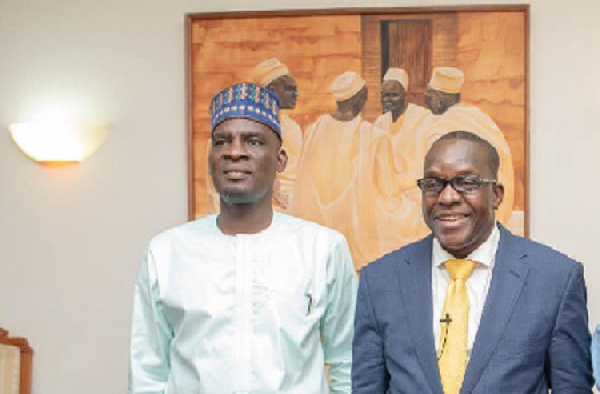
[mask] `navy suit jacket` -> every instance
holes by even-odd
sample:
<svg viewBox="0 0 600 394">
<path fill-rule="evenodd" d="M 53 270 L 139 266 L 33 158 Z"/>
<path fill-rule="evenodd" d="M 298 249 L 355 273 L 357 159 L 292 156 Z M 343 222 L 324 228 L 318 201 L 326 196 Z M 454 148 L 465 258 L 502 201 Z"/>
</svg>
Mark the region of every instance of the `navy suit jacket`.
<svg viewBox="0 0 600 394">
<path fill-rule="evenodd" d="M 547 393 L 550 387 L 553 393 L 590 393 L 593 382 L 591 373 L 590 340 L 587 316 L 586 291 L 581 264 L 548 247 L 524 238 L 514 236 L 500 225 L 500 238 L 491 283 L 460 393 Z M 432 314 L 432 235 L 393 252 L 361 269 L 353 348 L 353 394 L 414 393 L 443 393 L 439 373 L 434 342 Z"/>
</svg>

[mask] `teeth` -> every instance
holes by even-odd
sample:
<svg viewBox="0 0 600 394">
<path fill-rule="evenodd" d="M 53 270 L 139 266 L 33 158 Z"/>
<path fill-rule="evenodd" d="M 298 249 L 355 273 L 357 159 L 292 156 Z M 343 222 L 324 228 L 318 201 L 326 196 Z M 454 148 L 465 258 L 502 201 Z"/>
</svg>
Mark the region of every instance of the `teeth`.
<svg viewBox="0 0 600 394">
<path fill-rule="evenodd" d="M 227 176 L 234 177 L 241 177 L 245 175 L 246 174 L 242 171 L 230 171 L 226 172 Z"/>
<path fill-rule="evenodd" d="M 464 215 L 455 214 L 453 215 L 440 215 L 439 218 L 440 220 L 447 221 L 456 221 L 464 218 L 466 216 Z"/>
</svg>

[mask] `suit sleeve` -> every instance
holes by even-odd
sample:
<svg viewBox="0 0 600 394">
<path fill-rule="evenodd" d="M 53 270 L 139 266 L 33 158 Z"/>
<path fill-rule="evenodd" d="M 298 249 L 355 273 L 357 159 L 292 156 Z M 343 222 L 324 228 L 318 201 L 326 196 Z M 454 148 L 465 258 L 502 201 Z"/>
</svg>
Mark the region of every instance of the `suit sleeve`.
<svg viewBox="0 0 600 394">
<path fill-rule="evenodd" d="M 169 324 L 159 303 L 158 280 L 152 253 L 150 251 L 142 263 L 135 287 L 134 298 L 130 350 L 129 389 L 130 394 L 142 393 L 147 394 L 163 394 L 170 370 L 169 355 L 169 347 L 173 335 Z"/>
<path fill-rule="evenodd" d="M 553 394 L 568 393 L 590 393 L 593 382 L 591 367 L 590 344 L 590 335 L 588 329 L 587 302 L 586 290 L 581 263 L 577 263 L 570 273 L 557 316 L 552 335 L 548 358 L 547 371 Z"/>
<path fill-rule="evenodd" d="M 361 394 L 384 393 L 388 390 L 389 375 L 385 364 L 384 351 L 384 342 L 379 328 L 377 324 L 371 302 L 368 277 L 368 270 L 363 269 L 360 276 L 355 319 L 355 333 L 353 343 L 353 361 L 352 374 L 353 394 Z"/>
</svg>

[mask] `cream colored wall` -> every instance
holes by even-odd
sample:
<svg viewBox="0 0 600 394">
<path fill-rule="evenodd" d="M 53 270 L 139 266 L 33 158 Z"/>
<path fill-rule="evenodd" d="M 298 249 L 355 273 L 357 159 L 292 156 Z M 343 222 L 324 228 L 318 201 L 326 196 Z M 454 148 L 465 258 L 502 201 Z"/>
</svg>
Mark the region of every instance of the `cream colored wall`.
<svg viewBox="0 0 600 394">
<path fill-rule="evenodd" d="M 139 259 L 150 236 L 187 219 L 184 53 L 184 13 L 249 9 L 300 8 L 363 6 L 368 2 L 341 0 L 307 0 L 259 1 L 225 0 L 214 2 L 174 0 L 104 0 L 0 0 L 0 251 L 0 325 L 29 338 L 34 350 L 34 394 L 101 394 L 125 392 L 131 296 Z M 600 111 L 600 24 L 600 2 L 593 0 L 547 0 L 531 6 L 531 236 L 568 253 L 586 264 L 591 322 L 600 322 L 600 286 L 592 284 L 600 279 L 600 266 L 595 261 L 594 247 L 600 240 L 594 221 L 600 220 L 598 169 L 600 165 L 600 131 L 597 121 Z M 107 142 L 94 156 L 77 166 L 47 169 L 24 158 L 9 138 L 7 124 L 26 119 L 39 104 L 57 100 L 87 116 L 109 121 Z M 447 5 L 440 1 L 370 1 L 371 6 Z"/>
</svg>

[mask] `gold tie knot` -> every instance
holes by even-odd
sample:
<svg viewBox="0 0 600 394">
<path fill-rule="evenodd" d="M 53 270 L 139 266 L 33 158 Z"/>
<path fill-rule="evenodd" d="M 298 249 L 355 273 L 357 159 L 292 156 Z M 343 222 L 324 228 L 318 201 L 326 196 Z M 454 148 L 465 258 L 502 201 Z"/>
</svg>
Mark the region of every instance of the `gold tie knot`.
<svg viewBox="0 0 600 394">
<path fill-rule="evenodd" d="M 474 261 L 466 259 L 455 259 L 451 260 L 448 260 L 445 265 L 452 279 L 467 279 L 471 274 L 474 269 L 476 264 Z"/>
</svg>

